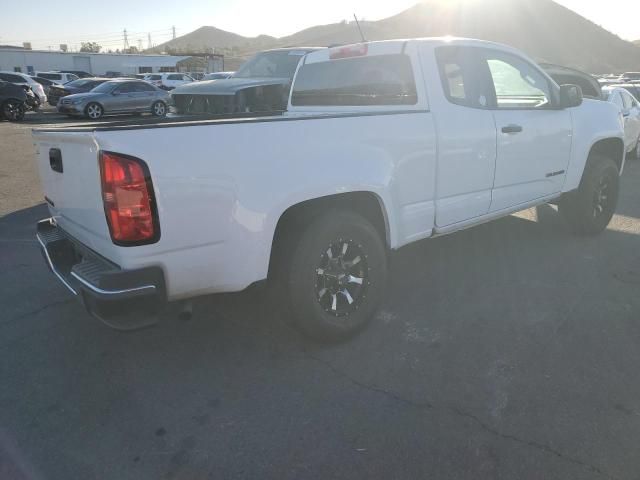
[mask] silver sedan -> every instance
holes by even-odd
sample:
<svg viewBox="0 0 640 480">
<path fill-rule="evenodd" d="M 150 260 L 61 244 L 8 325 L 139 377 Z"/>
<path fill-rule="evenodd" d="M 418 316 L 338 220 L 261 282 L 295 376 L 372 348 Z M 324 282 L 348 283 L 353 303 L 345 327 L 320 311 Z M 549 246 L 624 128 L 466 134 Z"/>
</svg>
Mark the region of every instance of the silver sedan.
<svg viewBox="0 0 640 480">
<path fill-rule="evenodd" d="M 57 112 L 73 116 L 85 116 L 91 119 L 98 119 L 105 115 L 129 113 L 151 113 L 156 116 L 165 116 L 171 103 L 171 97 L 169 93 L 156 87 L 145 81 L 128 79 L 119 79 L 102 83 L 89 92 L 65 96 L 61 98 L 57 105 Z"/>
</svg>

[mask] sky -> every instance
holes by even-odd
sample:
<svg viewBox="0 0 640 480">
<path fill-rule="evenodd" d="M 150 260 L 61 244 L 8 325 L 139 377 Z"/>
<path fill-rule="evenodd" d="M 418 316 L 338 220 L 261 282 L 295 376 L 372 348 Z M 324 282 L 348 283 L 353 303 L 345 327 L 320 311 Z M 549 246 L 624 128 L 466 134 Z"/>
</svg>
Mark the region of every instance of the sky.
<svg viewBox="0 0 640 480">
<path fill-rule="evenodd" d="M 419 0 L 323 0 L 311 2 L 290 0 L 122 0 L 103 2 L 96 0 L 68 0 L 62 3 L 45 0 L 30 0 L 20 5 L 13 0 L 0 0 L 0 9 L 3 19 L 0 29 L 0 44 L 19 44 L 30 40 L 33 48 L 56 49 L 62 42 L 77 47 L 81 41 L 97 41 L 106 49 L 123 48 L 123 29 L 128 29 L 129 44 L 148 48 L 149 34 L 154 45 L 171 39 L 173 25 L 179 37 L 204 25 L 210 25 L 246 36 L 262 34 L 284 36 L 314 25 L 330 23 L 352 18 L 353 13 L 367 20 L 377 20 L 397 13 L 415 4 Z M 555 0 L 627 40 L 640 39 L 640 0 L 607 0 L 606 4 L 600 0 Z"/>
</svg>

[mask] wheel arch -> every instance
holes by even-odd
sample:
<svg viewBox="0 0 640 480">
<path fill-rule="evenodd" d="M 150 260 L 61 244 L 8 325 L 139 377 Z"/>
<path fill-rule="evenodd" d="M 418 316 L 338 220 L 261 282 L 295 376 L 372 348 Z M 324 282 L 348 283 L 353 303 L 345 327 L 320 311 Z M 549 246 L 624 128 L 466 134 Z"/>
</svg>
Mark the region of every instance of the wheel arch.
<svg viewBox="0 0 640 480">
<path fill-rule="evenodd" d="M 625 154 L 625 148 L 624 141 L 618 137 L 611 137 L 596 141 L 591 147 L 589 151 L 588 158 L 591 158 L 595 154 L 599 154 L 612 159 L 616 164 L 620 173 L 622 172 L 624 166 Z"/>
<path fill-rule="evenodd" d="M 290 206 L 279 216 L 273 236 L 269 264 L 269 277 L 272 273 L 280 248 L 284 247 L 286 240 L 293 237 L 318 216 L 328 211 L 335 210 L 341 210 L 350 211 L 361 215 L 373 224 L 380 235 L 386 247 L 391 248 L 393 235 L 389 219 L 388 212 L 383 199 L 376 192 L 362 190 L 328 195 L 304 200 Z"/>
</svg>

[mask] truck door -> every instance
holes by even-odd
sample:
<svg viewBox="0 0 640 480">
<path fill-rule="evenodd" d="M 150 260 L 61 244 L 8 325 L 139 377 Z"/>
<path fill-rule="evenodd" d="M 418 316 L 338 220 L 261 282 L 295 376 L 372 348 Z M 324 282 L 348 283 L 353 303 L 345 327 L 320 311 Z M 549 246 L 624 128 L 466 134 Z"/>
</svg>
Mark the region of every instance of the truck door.
<svg viewBox="0 0 640 480">
<path fill-rule="evenodd" d="M 492 113 L 488 107 L 489 95 L 486 77 L 479 75 L 478 48 L 451 45 L 436 48 L 437 66 L 428 65 L 427 58 L 433 59 L 432 51 L 425 52 L 423 59 L 427 66 L 424 70 L 434 92 L 443 91 L 429 97 L 434 110 L 438 136 L 438 164 L 436 178 L 436 226 L 440 228 L 469 220 L 487 214 L 490 207 L 496 159 L 496 129 Z"/>
<path fill-rule="evenodd" d="M 490 77 L 493 89 L 491 101 L 497 132 L 497 160 L 490 212 L 495 212 L 529 202 L 561 191 L 570 157 L 572 141 L 572 123 L 570 111 L 555 108 L 558 97 L 558 88 L 535 66 L 523 58 L 513 54 L 497 50 L 484 49 L 485 70 Z"/>
</svg>

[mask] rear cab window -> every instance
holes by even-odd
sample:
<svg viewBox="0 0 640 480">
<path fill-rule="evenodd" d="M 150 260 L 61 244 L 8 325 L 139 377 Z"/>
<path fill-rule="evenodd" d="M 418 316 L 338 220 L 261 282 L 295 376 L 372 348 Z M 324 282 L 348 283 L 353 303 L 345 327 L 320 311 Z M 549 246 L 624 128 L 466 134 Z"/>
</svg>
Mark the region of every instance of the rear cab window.
<svg viewBox="0 0 640 480">
<path fill-rule="evenodd" d="M 364 111 L 415 110 L 424 108 L 426 98 L 423 85 L 417 80 L 413 65 L 418 65 L 417 55 L 408 41 L 357 44 L 320 50 L 307 55 L 300 63 L 293 84 L 290 100 L 289 111 L 320 111 L 324 112 L 352 110 Z"/>
</svg>

